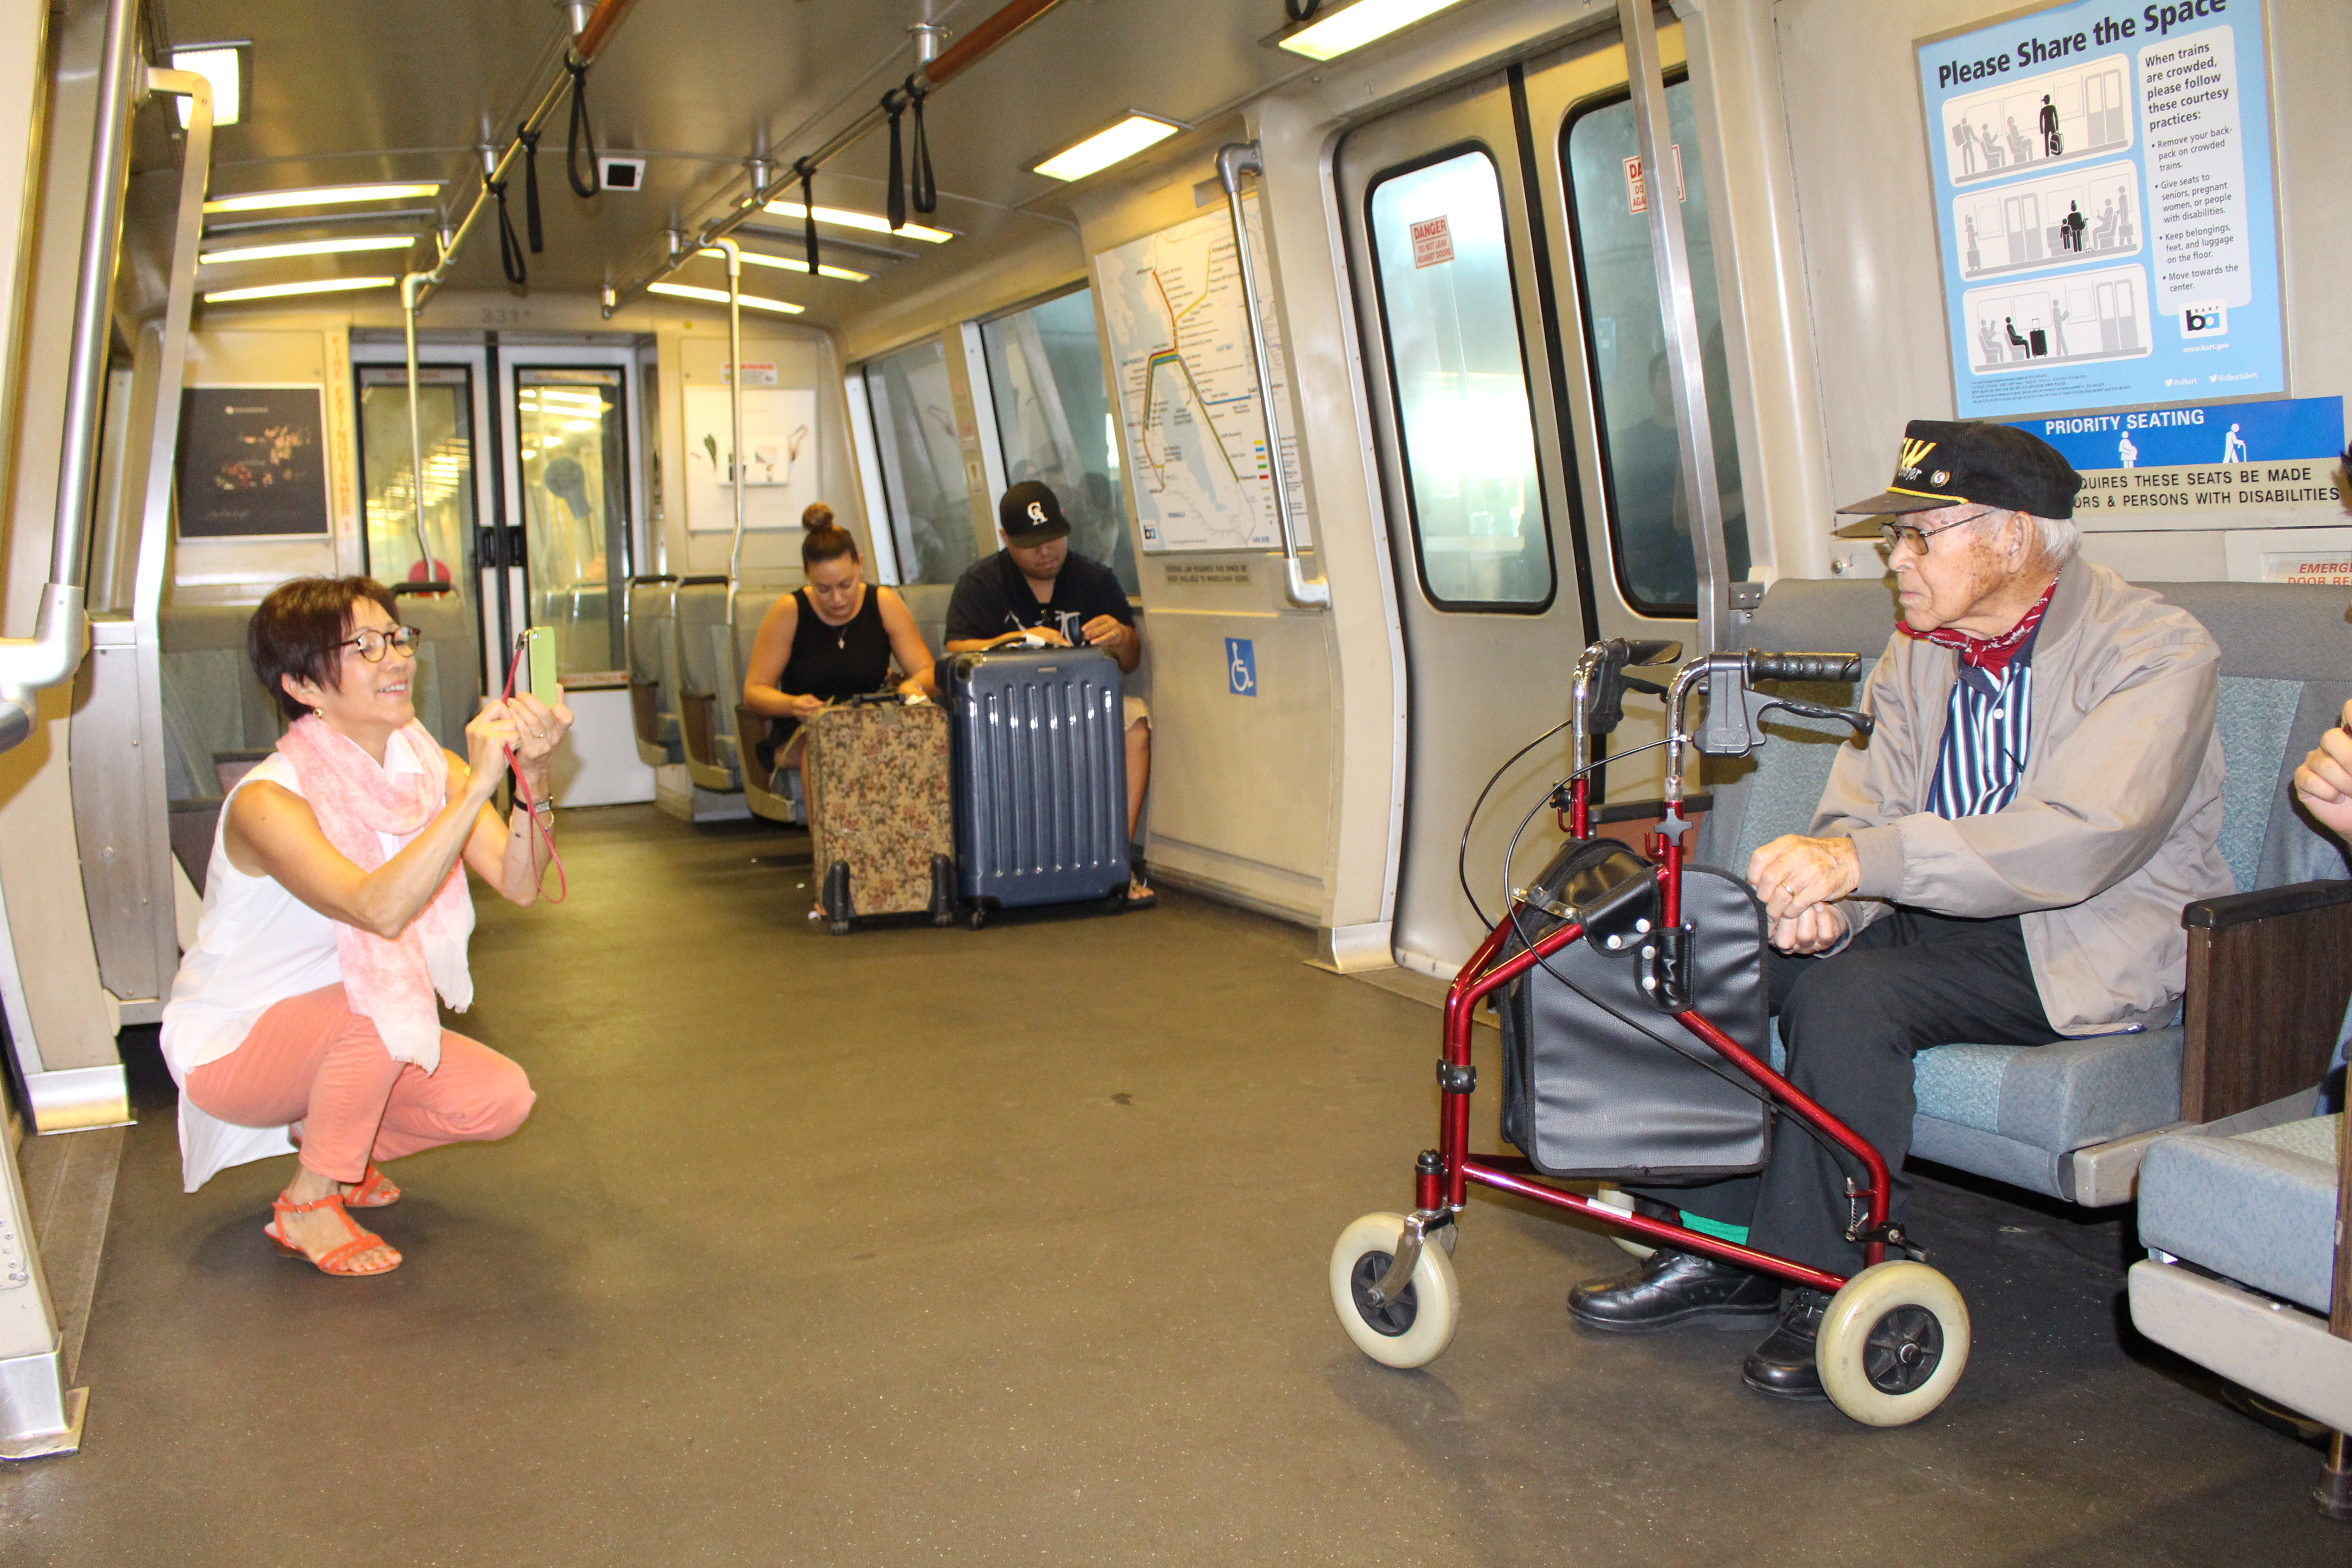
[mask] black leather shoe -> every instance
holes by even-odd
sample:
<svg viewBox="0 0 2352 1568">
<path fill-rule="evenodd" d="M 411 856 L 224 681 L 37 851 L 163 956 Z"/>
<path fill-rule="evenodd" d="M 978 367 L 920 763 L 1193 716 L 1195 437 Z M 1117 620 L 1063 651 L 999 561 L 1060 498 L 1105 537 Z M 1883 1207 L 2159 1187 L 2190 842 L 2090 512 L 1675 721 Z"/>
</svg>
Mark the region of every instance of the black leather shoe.
<svg viewBox="0 0 2352 1568">
<path fill-rule="evenodd" d="M 1733 1326 L 1775 1312 L 1780 1288 L 1774 1279 L 1696 1254 L 1661 1247 L 1637 1269 L 1620 1276 L 1584 1282 L 1571 1289 L 1568 1305 L 1573 1320 L 1586 1327 L 1607 1331 L 1646 1331 L 1690 1322 L 1731 1320 Z"/>
<path fill-rule="evenodd" d="M 1796 1400 L 1825 1399 L 1815 1360 L 1818 1330 L 1830 1298 L 1817 1289 L 1799 1287 L 1788 1290 L 1776 1328 L 1744 1361 L 1743 1382 L 1751 1389 L 1774 1397 Z"/>
</svg>

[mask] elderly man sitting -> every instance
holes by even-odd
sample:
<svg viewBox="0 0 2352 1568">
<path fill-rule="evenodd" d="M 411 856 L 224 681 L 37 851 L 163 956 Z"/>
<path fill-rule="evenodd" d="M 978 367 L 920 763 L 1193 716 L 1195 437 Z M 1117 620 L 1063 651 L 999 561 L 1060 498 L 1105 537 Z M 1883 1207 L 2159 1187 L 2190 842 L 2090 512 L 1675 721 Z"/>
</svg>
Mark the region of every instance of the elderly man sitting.
<svg viewBox="0 0 2352 1568">
<path fill-rule="evenodd" d="M 2028 1046 L 2168 1022 L 2185 984 L 2181 905 L 2232 888 L 2218 849 L 2223 762 L 2214 730 L 2218 648 L 2195 619 L 2102 566 L 2074 560 L 2076 472 L 2045 442 L 2006 426 L 1917 421 L 1909 424 L 1891 488 L 1843 511 L 1876 517 L 1900 590 L 1901 618 L 1863 694 L 1877 727 L 1867 746 L 1842 748 L 1809 836 L 1784 836 L 1758 849 L 1747 872 L 1771 921 L 1768 984 L 1795 1084 L 1876 1146 L 1895 1170 L 1892 1218 L 1905 1214 L 1916 1052 L 1954 1041 Z M 1689 1253 L 1662 1248 L 1634 1273 L 1578 1286 L 1570 1310 L 1586 1327 L 1630 1332 L 1699 1320 L 1780 1319 L 1743 1368 L 1748 1385 L 1780 1397 L 1821 1397 L 1813 1345 L 1825 1297 Z M 1651 1214 L 1677 1203 L 1694 1227 L 1844 1275 L 1864 1266 L 1847 1182 L 1863 1173 L 1794 1121 L 1783 1118 L 1761 1174 L 1640 1196 Z"/>
</svg>

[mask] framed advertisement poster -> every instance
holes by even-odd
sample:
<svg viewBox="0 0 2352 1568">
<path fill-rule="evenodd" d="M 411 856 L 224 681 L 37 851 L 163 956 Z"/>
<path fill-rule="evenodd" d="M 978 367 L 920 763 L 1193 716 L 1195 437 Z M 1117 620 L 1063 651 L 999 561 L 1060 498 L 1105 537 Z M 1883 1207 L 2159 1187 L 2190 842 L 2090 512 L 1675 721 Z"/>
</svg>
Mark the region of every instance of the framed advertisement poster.
<svg viewBox="0 0 2352 1568">
<path fill-rule="evenodd" d="M 1961 418 L 2011 419 L 2035 413 L 2277 395 L 2286 390 L 2263 0 L 2147 5 L 2082 0 L 1921 43 L 1917 49 L 1941 246 L 1957 410 Z"/>
<path fill-rule="evenodd" d="M 184 391 L 177 477 L 179 536 L 193 539 L 325 536 L 331 531 L 324 457 L 322 390 L 317 386 L 193 387 Z"/>
</svg>

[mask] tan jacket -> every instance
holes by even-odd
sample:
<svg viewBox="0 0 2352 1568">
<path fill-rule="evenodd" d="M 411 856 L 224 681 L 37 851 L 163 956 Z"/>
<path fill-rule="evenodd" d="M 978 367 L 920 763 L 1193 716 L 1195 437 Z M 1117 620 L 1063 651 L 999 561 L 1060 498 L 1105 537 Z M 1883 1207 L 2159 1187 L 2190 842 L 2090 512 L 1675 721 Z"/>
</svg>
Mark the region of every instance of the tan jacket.
<svg viewBox="0 0 2352 1568">
<path fill-rule="evenodd" d="M 2069 1037 L 2168 1022 L 2185 984 L 2184 903 L 2233 891 L 2232 878 L 2217 847 L 2222 816 L 2223 756 L 2214 728 L 2219 658 L 2217 645 L 2194 617 L 2104 567 L 2077 560 L 2064 567 L 2032 647 L 2032 729 L 2023 774 L 2012 803 L 1995 813 L 1953 820 L 1925 814 L 1958 664 L 1956 652 L 1895 633 L 1867 680 L 1863 700 L 1877 724 L 1867 747 L 1842 747 L 1811 831 L 1816 836 L 1850 835 L 1857 847 L 1861 882 L 1843 907 L 1854 931 L 1901 904 L 1962 918 L 2019 916 L 2039 994 L 2053 1025 Z"/>
</svg>

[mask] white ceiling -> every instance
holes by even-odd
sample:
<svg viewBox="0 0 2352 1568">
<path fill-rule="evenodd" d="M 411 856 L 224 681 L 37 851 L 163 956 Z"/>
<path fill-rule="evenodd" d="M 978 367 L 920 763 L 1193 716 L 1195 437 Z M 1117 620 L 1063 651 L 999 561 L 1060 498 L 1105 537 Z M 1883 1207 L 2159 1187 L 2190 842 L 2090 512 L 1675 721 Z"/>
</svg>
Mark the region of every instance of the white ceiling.
<svg viewBox="0 0 2352 1568">
<path fill-rule="evenodd" d="M 662 252 L 667 226 L 698 222 L 741 185 L 743 161 L 762 148 L 781 165 L 813 149 L 913 68 L 906 27 L 919 18 L 925 0 L 638 0 L 590 75 L 588 97 L 600 148 L 649 156 L 646 190 L 577 199 L 562 172 L 567 105 L 549 123 L 538 158 L 547 251 L 530 259 L 533 289 L 590 291 L 638 276 Z M 809 305 L 809 321 L 838 321 L 936 283 L 992 252 L 1022 243 L 1061 215 L 1066 187 L 1029 172 L 1029 164 L 1135 109 L 1196 124 L 1306 64 L 1260 42 L 1285 23 L 1282 0 L 1067 0 L 936 96 L 928 115 L 941 202 L 934 223 L 970 237 L 940 248 L 888 241 L 917 258 L 831 258 L 878 275 L 866 285 L 759 270 L 748 288 Z M 444 205 L 460 211 L 479 162 L 467 145 L 510 138 L 528 74 L 561 26 L 548 0 L 171 0 L 168 23 L 174 43 L 252 39 L 250 103 L 244 121 L 216 135 L 214 193 L 389 179 L 445 178 Z M 877 131 L 818 176 L 818 203 L 881 210 L 887 137 Z M 215 286 L 333 273 L 396 270 L 378 253 L 347 259 L 253 263 Z M 484 224 L 469 240 L 449 282 L 462 288 L 500 289 L 495 227 Z M 929 0 L 935 17 L 958 33 L 992 13 L 1001 0 Z M 160 141 L 150 135 L 144 184 L 168 184 Z M 717 262 L 695 261 L 678 280 L 723 287 Z M 520 177 L 508 195 L 518 232 L 523 227 Z M 752 242 L 790 253 L 792 242 Z"/>
</svg>

